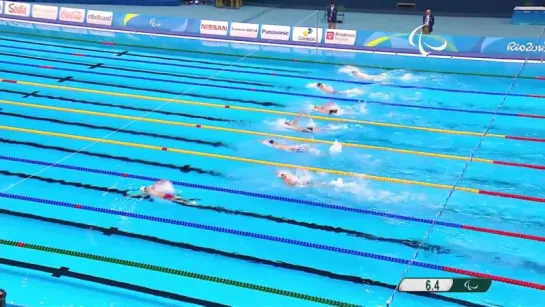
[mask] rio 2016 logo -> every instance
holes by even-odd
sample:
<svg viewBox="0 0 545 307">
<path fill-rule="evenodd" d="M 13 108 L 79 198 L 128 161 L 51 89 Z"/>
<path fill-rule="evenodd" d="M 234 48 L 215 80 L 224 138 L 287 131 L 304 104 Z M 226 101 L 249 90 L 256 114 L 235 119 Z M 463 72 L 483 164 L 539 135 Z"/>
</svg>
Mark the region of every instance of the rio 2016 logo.
<svg viewBox="0 0 545 307">
<path fill-rule="evenodd" d="M 425 25 L 421 25 L 413 30 L 410 34 L 409 39 L 408 39 L 410 44 L 415 47 L 418 46 L 418 50 L 422 55 L 427 56 L 432 52 L 430 51 L 426 51 L 425 47 L 424 46 L 434 51 L 441 51 L 445 50 L 448 44 L 446 40 L 444 42 L 441 46 L 437 47 L 431 46 L 428 44 L 424 42 L 423 44 L 422 39 L 422 35 L 421 30 L 424 26 Z M 415 36 L 420 29 L 420 32 L 418 38 L 418 45 L 415 44 L 414 39 Z"/>
</svg>

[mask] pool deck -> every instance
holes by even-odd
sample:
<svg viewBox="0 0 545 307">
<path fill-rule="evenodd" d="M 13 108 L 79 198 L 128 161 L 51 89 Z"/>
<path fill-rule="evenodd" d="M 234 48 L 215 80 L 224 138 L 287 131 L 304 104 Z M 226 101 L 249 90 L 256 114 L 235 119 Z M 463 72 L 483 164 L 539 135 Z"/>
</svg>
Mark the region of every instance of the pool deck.
<svg viewBox="0 0 545 307">
<path fill-rule="evenodd" d="M 317 12 L 313 10 L 250 6 L 245 6 L 239 9 L 233 9 L 225 8 L 219 9 L 209 5 L 184 5 L 177 7 L 122 6 L 116 5 L 101 5 L 53 4 L 59 6 L 65 6 L 90 9 L 161 16 L 176 16 L 188 18 L 222 20 L 262 24 L 295 25 L 309 27 L 324 27 L 327 25 L 322 21 L 324 12 Z M 528 37 L 537 38 L 544 26 L 520 25 L 513 25 L 510 18 L 472 17 L 447 17 L 435 16 L 436 22 L 434 29 L 434 34 L 447 35 L 514 37 Z M 348 29 L 408 33 L 421 23 L 421 16 L 417 15 L 387 14 L 352 12 L 346 12 L 345 17 L 345 23 L 337 25 L 339 29 Z"/>
</svg>

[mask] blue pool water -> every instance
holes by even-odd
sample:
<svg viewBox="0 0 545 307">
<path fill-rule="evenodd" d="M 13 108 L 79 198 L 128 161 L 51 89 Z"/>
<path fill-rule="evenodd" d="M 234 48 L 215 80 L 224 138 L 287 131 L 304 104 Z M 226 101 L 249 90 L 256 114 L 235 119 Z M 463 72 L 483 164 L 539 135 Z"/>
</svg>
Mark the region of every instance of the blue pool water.
<svg viewBox="0 0 545 307">
<path fill-rule="evenodd" d="M 258 160 L 341 171 L 535 197 L 545 197 L 543 170 L 472 161 L 460 177 L 467 161 L 387 150 L 344 146 L 341 153 L 330 153 L 330 144 L 315 143 L 310 139 L 333 141 L 463 157 L 473 157 L 541 166 L 545 165 L 545 143 L 496 137 L 480 137 L 453 133 L 460 130 L 481 133 L 491 124 L 487 133 L 530 138 L 544 138 L 543 118 L 508 116 L 512 114 L 545 115 L 543 99 L 523 95 L 544 95 L 541 64 L 424 58 L 335 52 L 162 38 L 133 34 L 71 33 L 66 29 L 28 29 L 8 24 L 0 25 L 0 79 L 19 82 L 0 82 L 0 239 L 126 260 L 238 281 L 230 285 L 57 253 L 0 245 L 0 258 L 59 268 L 231 306 L 315 306 L 324 304 L 240 285 L 246 283 L 362 306 L 384 306 L 401 277 L 464 277 L 453 273 L 390 261 L 382 256 L 411 261 L 418 251 L 417 261 L 545 285 L 545 264 L 540 256 L 545 250 L 543 242 L 458 228 L 463 225 L 543 237 L 545 209 L 540 202 L 456 191 L 449 197 L 450 189 L 339 175 L 332 172 L 310 172 L 316 188 L 295 188 L 284 185 L 274 172 L 287 168 L 251 162 Z M 9 303 L 27 306 L 190 306 L 197 303 L 183 302 L 66 277 L 56 278 L 49 273 L 0 264 L 1 287 L 7 290 Z M 487 293 L 453 294 L 425 297 L 396 292 L 392 306 L 532 306 L 540 298 L 540 290 L 495 280 Z M 311 107 L 340 97 L 353 99 L 336 102 L 344 112 L 338 118 L 368 121 L 355 123 L 315 120 L 316 126 L 327 129 L 314 135 L 285 130 L 279 123 L 291 117 L 277 112 L 308 112 Z M 153 183 L 148 177 L 174 180 L 187 198 L 201 198 L 197 207 L 180 206 L 162 201 L 137 200 L 123 196 L 124 191 Z M 314 153 L 288 153 L 260 144 L 266 138 L 247 131 L 306 138 Z M 368 74 L 383 77 L 364 86 L 344 72 L 349 64 L 400 68 L 395 70 L 363 69 Z M 313 88 L 317 78 L 341 91 L 349 90 L 353 95 L 326 95 Z M 407 105 L 485 111 L 480 113 L 414 108 Z M 229 108 L 165 101 L 160 98 L 233 106 Z M 140 237 L 105 233 L 95 227 L 114 228 Z M 293 244 L 287 239 L 329 246 L 321 249 Z M 163 147 L 208 154 L 198 155 L 159 149 Z M 206 185 L 209 189 L 182 187 L 182 183 Z M 193 127 L 197 125 L 236 129 L 231 131 Z M 48 200 L 80 205 L 68 209 Z M 238 161 L 210 155 L 244 158 L 253 161 Z M 436 132 L 419 130 L 414 127 L 444 129 Z M 311 63 L 304 60 L 331 62 L 339 65 Z M 439 222 L 426 237 L 431 221 Z M 513 77 L 489 77 L 476 74 L 508 75 Z M 273 137 L 286 145 L 297 142 Z M 76 139 L 72 136 L 95 138 L 102 141 Z M 387 128 L 376 123 L 405 125 Z M 237 110 L 236 105 L 261 111 Z M 178 221 L 149 220 L 148 216 Z M 99 112 L 86 115 L 73 110 Z M 157 151 L 141 145 L 159 146 Z M 196 222 L 201 228 L 187 227 Z M 220 231 L 217 227 L 239 231 Z"/>
</svg>

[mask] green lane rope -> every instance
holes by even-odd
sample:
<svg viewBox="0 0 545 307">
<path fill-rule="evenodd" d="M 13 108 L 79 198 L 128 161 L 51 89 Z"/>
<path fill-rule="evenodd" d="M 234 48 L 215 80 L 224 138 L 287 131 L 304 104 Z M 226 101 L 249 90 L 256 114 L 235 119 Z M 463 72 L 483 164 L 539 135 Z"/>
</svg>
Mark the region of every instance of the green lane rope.
<svg viewBox="0 0 545 307">
<path fill-rule="evenodd" d="M 396 70 L 401 69 L 414 72 L 433 73 L 437 73 L 449 75 L 460 75 L 486 77 L 505 78 L 514 78 L 516 77 L 513 75 L 467 72 L 444 71 L 429 69 L 406 68 L 372 65 L 364 65 L 360 63 L 337 63 L 325 61 L 312 60 L 296 59 L 297 62 L 328 65 L 341 66 L 351 65 L 366 68 L 389 70 Z M 211 52 L 199 50 L 192 50 L 154 46 L 137 45 L 114 42 L 114 46 L 130 47 L 154 50 L 160 50 L 203 55 L 204 54 L 210 55 L 235 57 L 240 58 L 240 55 L 217 52 Z M 23 36 L 52 39 L 64 41 L 68 41 L 98 44 L 102 45 L 101 41 L 88 40 L 72 38 L 61 38 L 56 36 L 32 34 L 27 33 L 4 31 L 0 30 L 0 33 L 15 34 Z M 281 61 L 288 62 L 293 62 L 295 59 L 279 58 L 266 56 L 248 55 L 247 58 Z M 535 80 L 535 76 L 518 76 L 518 78 Z"/>
<path fill-rule="evenodd" d="M 110 263 L 153 271 L 189 278 L 207 281 L 236 287 L 249 289 L 268 293 L 283 296 L 319 303 L 332 306 L 347 307 L 361 307 L 359 305 L 332 300 L 300 293 L 263 286 L 217 277 L 190 272 L 153 265 L 125 260 L 85 253 L 33 244 L 0 239 L 0 244 L 9 246 L 65 255 L 80 258 L 90 259 L 97 261 Z"/>
</svg>

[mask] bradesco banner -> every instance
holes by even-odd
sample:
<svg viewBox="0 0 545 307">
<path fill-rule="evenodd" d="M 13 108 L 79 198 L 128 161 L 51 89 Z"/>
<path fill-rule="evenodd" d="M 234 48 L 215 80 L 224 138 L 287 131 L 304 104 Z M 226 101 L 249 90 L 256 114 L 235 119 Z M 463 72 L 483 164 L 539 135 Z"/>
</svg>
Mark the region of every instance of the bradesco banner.
<svg viewBox="0 0 545 307">
<path fill-rule="evenodd" d="M 351 30 L 346 30 L 328 29 L 326 32 L 324 41 L 326 44 L 349 45 L 354 46 L 356 41 L 357 33 L 358 32 Z"/>
<path fill-rule="evenodd" d="M 259 26 L 258 24 L 240 23 L 236 22 L 232 22 L 230 26 L 229 36 L 236 37 L 251 38 L 256 39 L 258 36 Z"/>
<path fill-rule="evenodd" d="M 54 6 L 42 5 L 34 4 L 33 6 L 32 4 L 31 15 L 34 19 L 35 18 L 51 20 L 57 20 L 58 11 L 58 7 Z"/>
<path fill-rule="evenodd" d="M 163 17 L 157 17 L 149 15 L 144 15 L 129 13 L 114 13 L 112 26 L 116 28 L 122 29 L 126 28 L 132 30 L 140 30 L 148 32 L 153 32 L 166 33 L 170 32 L 183 33 L 199 33 L 200 20 L 183 18 Z"/>
<path fill-rule="evenodd" d="M 65 7 L 61 7 L 59 15 L 59 20 L 61 21 L 75 23 L 83 23 L 85 18 L 85 10 L 83 9 L 69 8 Z"/>
<path fill-rule="evenodd" d="M 201 19 L 200 30 L 200 34 L 209 35 L 226 36 L 227 34 L 229 23 L 224 21 L 202 20 Z"/>
<path fill-rule="evenodd" d="M 322 43 L 323 29 L 321 28 L 312 28 L 298 27 L 294 27 L 293 29 L 292 40 L 296 42 L 318 43 Z"/>
<path fill-rule="evenodd" d="M 112 24 L 113 16 L 113 12 L 104 11 L 88 10 L 87 12 L 86 19 L 86 23 L 89 24 L 98 25 L 111 26 Z"/>
<path fill-rule="evenodd" d="M 27 3 L 23 3 L 6 1 L 4 3 L 4 13 L 5 15 L 21 17 L 29 17 L 30 15 L 30 11 L 31 5 Z"/>
<path fill-rule="evenodd" d="M 291 31 L 291 27 L 290 26 L 268 25 L 261 25 L 260 38 L 260 39 L 265 40 L 269 40 L 288 41 L 290 38 Z"/>
</svg>

